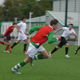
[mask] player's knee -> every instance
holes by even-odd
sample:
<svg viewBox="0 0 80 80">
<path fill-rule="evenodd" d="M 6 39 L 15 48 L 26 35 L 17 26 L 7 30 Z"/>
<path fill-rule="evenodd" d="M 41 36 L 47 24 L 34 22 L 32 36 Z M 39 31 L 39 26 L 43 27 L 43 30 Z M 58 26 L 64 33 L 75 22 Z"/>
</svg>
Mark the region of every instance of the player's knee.
<svg viewBox="0 0 80 80">
<path fill-rule="evenodd" d="M 28 63 L 32 60 L 30 59 L 25 59 L 24 62 L 26 63 Z"/>
<path fill-rule="evenodd" d="M 29 42 L 26 40 L 25 43 L 26 44 Z"/>
<path fill-rule="evenodd" d="M 30 60 L 26 60 L 23 62 L 28 63 L 30 62 Z"/>
<path fill-rule="evenodd" d="M 47 55 L 43 57 L 46 59 L 50 57 Z"/>
<path fill-rule="evenodd" d="M 59 49 L 61 47 L 58 46 L 55 48 Z"/>
<path fill-rule="evenodd" d="M 69 47 L 69 43 L 68 44 L 67 42 L 66 47 Z"/>
<path fill-rule="evenodd" d="M 9 44 L 10 46 L 12 42 L 10 40 Z"/>
</svg>

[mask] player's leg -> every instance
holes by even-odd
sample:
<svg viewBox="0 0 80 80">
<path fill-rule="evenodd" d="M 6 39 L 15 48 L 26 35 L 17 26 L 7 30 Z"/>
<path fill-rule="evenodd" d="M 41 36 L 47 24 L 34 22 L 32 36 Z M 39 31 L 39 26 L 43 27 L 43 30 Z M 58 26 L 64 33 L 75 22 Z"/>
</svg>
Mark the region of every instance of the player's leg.
<svg viewBox="0 0 80 80">
<path fill-rule="evenodd" d="M 4 41 L 6 42 L 0 41 L 1 44 L 6 45 L 7 45 L 7 36 L 4 35 Z"/>
<path fill-rule="evenodd" d="M 58 45 L 58 46 L 53 49 L 53 50 L 49 52 L 49 56 L 51 59 L 51 55 L 64 45 L 62 42 L 62 40 Z"/>
<path fill-rule="evenodd" d="M 75 50 L 75 54 L 77 54 L 77 53 L 80 48 L 80 46 Z"/>
<path fill-rule="evenodd" d="M 24 41 L 24 48 L 23 53 L 26 53 L 27 52 L 26 48 L 28 43 L 28 40 L 26 38 Z"/>
<path fill-rule="evenodd" d="M 8 41 L 9 45 L 8 44 L 8 48 L 9 50 L 11 54 L 12 50 L 10 46 L 12 42 L 12 40 Z"/>
<path fill-rule="evenodd" d="M 34 56 L 35 61 L 37 59 L 45 59 L 49 57 L 47 51 L 45 50 L 43 51 L 41 51 L 40 54 Z"/>
<path fill-rule="evenodd" d="M 22 61 L 16 65 L 12 68 L 12 71 L 18 74 L 20 74 L 18 71 L 18 69 L 22 67 L 27 64 L 27 63 L 31 61 L 32 57 L 33 58 L 37 51 L 37 50 L 30 42 L 28 49 L 27 53 L 26 53 L 27 55 L 26 59 Z"/>
<path fill-rule="evenodd" d="M 5 45 L 5 42 L 1 41 L 0 42 L 1 44 Z"/>
<path fill-rule="evenodd" d="M 7 45 L 7 46 L 4 52 L 11 53 L 7 50 L 9 49 L 9 45 L 8 41 L 10 40 L 10 37 L 4 37 L 5 45 Z"/>
<path fill-rule="evenodd" d="M 15 41 L 11 47 L 12 50 L 21 40 L 17 40 L 16 43 Z"/>
<path fill-rule="evenodd" d="M 66 51 L 65 57 L 69 58 L 70 56 L 68 54 L 69 47 L 69 43 L 66 43 L 65 53 Z"/>
<path fill-rule="evenodd" d="M 47 51 L 43 48 L 45 47 L 40 46 L 37 50 L 40 54 L 34 56 L 34 57 L 35 60 L 40 59 L 38 60 L 42 59 L 45 59 L 49 57 Z M 33 66 L 33 58 L 30 62 L 30 65 Z"/>
<path fill-rule="evenodd" d="M 17 70 L 20 68 L 24 66 L 31 61 L 31 58 L 28 54 L 26 58 L 26 59 L 22 61 L 16 65 L 11 69 L 14 73 L 18 74 L 22 74 Z"/>
</svg>

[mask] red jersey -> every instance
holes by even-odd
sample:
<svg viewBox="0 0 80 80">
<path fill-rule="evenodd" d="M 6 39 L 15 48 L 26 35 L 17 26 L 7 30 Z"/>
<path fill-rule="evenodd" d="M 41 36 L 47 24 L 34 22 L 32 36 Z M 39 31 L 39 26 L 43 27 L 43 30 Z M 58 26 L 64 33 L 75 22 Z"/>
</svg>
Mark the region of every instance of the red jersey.
<svg viewBox="0 0 80 80">
<path fill-rule="evenodd" d="M 41 28 L 40 27 L 39 31 L 29 40 L 35 43 L 39 43 L 39 47 L 41 45 L 48 40 L 47 36 L 49 32 L 53 31 L 53 29 L 49 26 L 45 26 Z"/>
<path fill-rule="evenodd" d="M 6 31 L 4 35 L 9 36 L 10 36 L 10 35 L 13 31 L 14 30 L 14 26 L 10 26 Z"/>
</svg>

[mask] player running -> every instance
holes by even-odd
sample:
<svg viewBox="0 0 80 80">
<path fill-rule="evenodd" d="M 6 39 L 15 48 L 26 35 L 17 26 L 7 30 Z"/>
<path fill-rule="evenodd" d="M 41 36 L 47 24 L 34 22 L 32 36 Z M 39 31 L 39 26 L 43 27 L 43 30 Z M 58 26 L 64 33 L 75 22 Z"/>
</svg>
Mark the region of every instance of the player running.
<svg viewBox="0 0 80 80">
<path fill-rule="evenodd" d="M 11 46 L 11 49 L 13 49 L 15 45 L 16 46 L 22 39 L 24 42 L 24 48 L 23 53 L 26 53 L 28 51 L 26 49 L 28 41 L 26 35 L 30 35 L 24 31 L 28 30 L 27 29 L 26 26 L 27 26 L 25 22 L 26 21 L 26 17 L 24 15 L 22 18 L 22 22 L 20 22 L 17 26 L 17 28 L 19 32 L 18 38 L 16 42 Z M 19 28 L 20 26 L 20 30 Z"/>
<path fill-rule="evenodd" d="M 48 40 L 48 43 L 53 43 L 59 40 L 60 38 L 60 36 L 59 36 L 55 39 L 53 39 L 54 31 L 55 30 L 58 28 L 58 20 L 54 19 L 55 20 L 51 20 L 50 24 L 51 26 L 36 27 L 31 28 L 31 31 L 30 29 L 29 34 L 31 34 L 35 31 L 39 31 L 30 39 L 31 42 L 29 44 L 28 50 L 26 54 L 27 54 L 27 55 L 26 59 L 22 61 L 16 65 L 12 68 L 12 71 L 17 74 L 21 74 L 22 73 L 18 72 L 18 69 L 22 67 L 31 61 L 31 59 L 44 59 L 48 58 L 48 54 L 46 50 L 43 48 L 42 44 Z M 34 55 L 38 52 L 40 52 L 40 54 L 36 55 Z"/>
<path fill-rule="evenodd" d="M 14 29 L 17 26 L 17 23 L 13 23 L 13 25 L 9 27 L 6 31 L 4 35 L 4 40 L 6 42 L 0 41 L 1 44 L 3 44 L 3 45 L 7 45 L 7 46 L 4 52 L 10 53 L 11 52 L 11 49 L 10 49 L 11 48 L 10 45 L 11 45 L 12 41 L 10 37 L 10 34 L 13 32 Z M 9 48 L 9 51 L 8 51 Z M 10 52 L 9 51 L 10 51 Z"/>
<path fill-rule="evenodd" d="M 58 50 L 60 47 L 61 49 L 63 45 L 66 45 L 65 52 L 66 52 L 65 57 L 68 58 L 70 57 L 68 54 L 69 43 L 67 41 L 69 36 L 72 34 L 77 37 L 77 35 L 73 28 L 73 24 L 71 24 L 70 23 L 69 28 L 65 27 L 58 29 L 55 33 L 55 35 L 58 31 L 63 30 L 64 30 L 63 34 L 61 36 L 61 40 L 57 47 L 53 49 L 53 50 L 49 52 L 49 57 L 51 57 L 51 53 L 52 54 Z"/>
</svg>

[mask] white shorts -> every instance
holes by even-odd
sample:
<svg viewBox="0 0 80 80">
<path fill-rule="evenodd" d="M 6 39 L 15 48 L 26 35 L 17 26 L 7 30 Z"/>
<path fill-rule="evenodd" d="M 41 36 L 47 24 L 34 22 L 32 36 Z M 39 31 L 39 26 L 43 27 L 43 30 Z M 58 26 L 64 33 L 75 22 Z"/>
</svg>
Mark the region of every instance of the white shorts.
<svg viewBox="0 0 80 80">
<path fill-rule="evenodd" d="M 26 40 L 27 38 L 25 34 L 24 33 L 20 33 L 20 31 L 17 39 L 18 40 Z"/>
<path fill-rule="evenodd" d="M 30 42 L 29 45 L 28 50 L 26 54 L 30 56 L 32 58 L 34 58 L 34 56 L 37 52 L 41 52 L 45 50 L 46 49 L 42 46 L 38 47 L 40 48 L 35 48 Z"/>
</svg>

